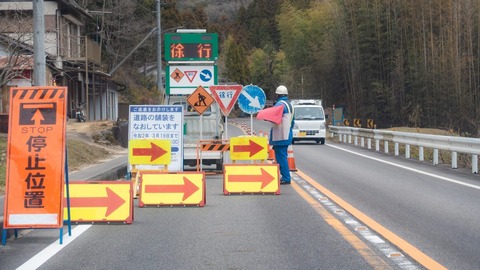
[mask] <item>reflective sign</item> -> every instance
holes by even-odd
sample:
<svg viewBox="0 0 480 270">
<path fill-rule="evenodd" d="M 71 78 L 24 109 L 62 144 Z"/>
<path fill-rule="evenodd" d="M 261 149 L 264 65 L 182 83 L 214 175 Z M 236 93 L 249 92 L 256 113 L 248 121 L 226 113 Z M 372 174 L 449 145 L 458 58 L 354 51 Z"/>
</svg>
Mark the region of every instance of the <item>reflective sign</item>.
<svg viewBox="0 0 480 270">
<path fill-rule="evenodd" d="M 266 137 L 262 136 L 244 136 L 242 137 L 234 137 L 230 138 L 230 156 L 231 160 L 263 160 L 267 159 L 268 155 L 268 141 Z"/>
<path fill-rule="evenodd" d="M 206 90 L 201 86 L 199 86 L 187 99 L 187 101 L 200 115 L 204 113 L 214 102 L 214 100 Z"/>
<path fill-rule="evenodd" d="M 171 161 L 168 167 L 169 171 L 179 171 L 183 170 L 183 106 L 179 105 L 129 105 L 129 144 L 131 140 L 169 140 L 171 144 L 170 152 L 171 150 Z M 158 169 L 151 165 L 142 165 L 141 167 L 137 166 L 137 169 L 149 169 Z M 132 164 L 129 159 L 129 164 Z"/>
<path fill-rule="evenodd" d="M 133 219 L 133 189 L 131 181 L 70 181 L 69 189 L 70 199 L 70 213 L 72 222 L 119 222 L 132 223 Z M 64 208 L 64 217 L 67 218 L 67 208 Z"/>
<path fill-rule="evenodd" d="M 237 101 L 240 93 L 242 90 L 243 86 L 239 85 L 213 85 L 208 88 L 212 93 L 213 97 L 218 104 L 224 116 L 228 116 L 232 109 L 234 105 Z"/>
<path fill-rule="evenodd" d="M 249 85 L 244 87 L 238 99 L 238 105 L 242 111 L 248 114 L 254 114 L 264 108 L 266 101 L 266 96 L 264 92 L 260 87 L 253 85 Z"/>
<path fill-rule="evenodd" d="M 6 189 L 4 215 L 4 228 L 23 228 L 27 227 L 40 228 L 59 228 L 63 226 L 63 190 L 65 171 L 65 144 L 66 122 L 66 105 L 67 87 L 15 87 L 10 90 L 10 104 L 6 180 Z"/>
<path fill-rule="evenodd" d="M 167 165 L 171 162 L 171 144 L 170 140 L 150 140 L 146 139 L 144 140 L 130 140 L 128 145 L 129 147 L 129 160 L 131 164 L 155 165 L 161 165 L 159 164 Z"/>
<path fill-rule="evenodd" d="M 146 171 L 138 171 L 141 185 L 140 188 L 139 207 L 143 207 L 147 205 L 193 205 L 204 206 L 205 202 L 205 172 L 199 172 L 168 173 L 147 171 Z"/>
<path fill-rule="evenodd" d="M 279 169 L 278 164 L 224 164 L 224 194 L 253 193 L 265 193 L 280 194 L 279 175 Z"/>
</svg>

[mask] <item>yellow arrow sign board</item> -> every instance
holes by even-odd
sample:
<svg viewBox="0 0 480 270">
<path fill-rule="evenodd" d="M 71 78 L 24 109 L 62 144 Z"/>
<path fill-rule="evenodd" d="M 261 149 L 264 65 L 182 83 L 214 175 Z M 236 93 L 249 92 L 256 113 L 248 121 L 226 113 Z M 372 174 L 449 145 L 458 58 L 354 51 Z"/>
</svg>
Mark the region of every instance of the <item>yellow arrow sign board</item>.
<svg viewBox="0 0 480 270">
<path fill-rule="evenodd" d="M 129 160 L 131 164 L 140 165 L 166 165 L 170 164 L 171 160 L 171 142 L 168 140 L 158 140 L 140 139 L 135 140 L 129 140 Z"/>
<path fill-rule="evenodd" d="M 130 224 L 133 220 L 133 190 L 131 181 L 69 181 L 70 209 L 71 221 L 76 222 L 122 222 Z M 67 207 L 65 202 L 64 215 L 64 219 L 68 219 Z"/>
<path fill-rule="evenodd" d="M 244 136 L 242 137 L 232 137 L 230 140 L 230 156 L 231 160 L 263 160 L 267 159 L 268 155 L 268 141 L 267 137 L 261 136 Z"/>
<path fill-rule="evenodd" d="M 145 171 L 139 171 L 140 186 L 139 207 L 143 207 L 149 205 L 153 205 L 157 206 L 162 205 L 189 205 L 204 206 L 206 199 L 205 172 L 182 172 L 172 173 Z"/>
<path fill-rule="evenodd" d="M 224 164 L 224 194 L 255 193 L 267 193 L 280 194 L 279 175 L 279 169 L 278 164 Z"/>
</svg>

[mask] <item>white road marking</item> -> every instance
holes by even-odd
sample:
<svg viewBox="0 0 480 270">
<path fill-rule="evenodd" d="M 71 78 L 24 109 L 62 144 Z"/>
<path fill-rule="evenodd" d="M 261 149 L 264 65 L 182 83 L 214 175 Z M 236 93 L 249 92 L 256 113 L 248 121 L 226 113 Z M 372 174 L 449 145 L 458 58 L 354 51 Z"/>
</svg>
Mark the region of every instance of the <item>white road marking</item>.
<svg viewBox="0 0 480 270">
<path fill-rule="evenodd" d="M 326 144 L 327 146 L 341 150 L 347 152 L 363 157 L 371 159 L 380 162 L 411 171 L 421 174 L 436 178 L 445 181 L 472 188 L 480 190 L 480 186 L 475 185 L 466 183 L 446 177 L 441 176 L 426 172 L 408 167 L 391 162 L 372 157 L 362 154 L 349 150 L 336 146 L 334 146 L 330 144 Z"/>
<path fill-rule="evenodd" d="M 59 244 L 59 240 L 57 240 L 49 246 L 44 249 L 22 265 L 16 269 L 19 270 L 29 270 L 36 269 L 56 254 L 83 233 L 93 225 L 90 224 L 88 225 L 79 225 L 72 229 L 72 235 L 68 237 L 68 231 L 63 237 L 63 244 Z"/>
</svg>

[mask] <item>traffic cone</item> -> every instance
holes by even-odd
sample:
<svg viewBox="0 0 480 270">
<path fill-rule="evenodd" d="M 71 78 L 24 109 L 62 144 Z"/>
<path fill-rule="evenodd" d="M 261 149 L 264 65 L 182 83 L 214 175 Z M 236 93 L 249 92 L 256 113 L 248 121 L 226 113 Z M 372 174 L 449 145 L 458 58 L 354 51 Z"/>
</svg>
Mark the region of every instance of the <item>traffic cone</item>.
<svg viewBox="0 0 480 270">
<path fill-rule="evenodd" d="M 287 157 L 289 169 L 291 171 L 297 171 L 295 164 L 293 149 L 292 145 L 289 145 L 287 151 Z"/>
<path fill-rule="evenodd" d="M 268 144 L 268 158 L 266 159 L 271 160 L 273 160 L 274 162 L 275 158 L 275 152 L 272 145 Z M 269 143 L 269 139 L 267 134 L 265 132 L 265 136 L 267 139 L 267 143 Z"/>
<path fill-rule="evenodd" d="M 272 145 L 269 145 L 269 153 L 268 160 L 275 160 L 275 152 Z"/>
</svg>

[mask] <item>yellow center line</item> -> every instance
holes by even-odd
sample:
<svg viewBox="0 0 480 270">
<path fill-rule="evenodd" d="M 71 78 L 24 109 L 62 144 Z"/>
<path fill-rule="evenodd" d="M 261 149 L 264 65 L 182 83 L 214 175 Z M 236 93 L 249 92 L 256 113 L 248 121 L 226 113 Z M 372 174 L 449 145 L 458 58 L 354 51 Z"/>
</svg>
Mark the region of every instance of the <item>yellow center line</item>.
<svg viewBox="0 0 480 270">
<path fill-rule="evenodd" d="M 334 229 L 349 243 L 353 246 L 366 261 L 375 269 L 392 269 L 386 262 L 371 249 L 361 240 L 336 218 L 325 209 L 320 203 L 315 200 L 306 192 L 293 181 L 291 182 L 292 186 L 297 193 L 306 201 L 307 201 L 314 210 Z"/>
<path fill-rule="evenodd" d="M 373 230 L 381 235 L 391 243 L 403 251 L 427 269 L 447 269 L 446 267 L 440 264 L 418 249 L 386 228 L 381 225 L 336 195 L 326 188 L 319 184 L 307 175 L 297 170 L 297 174 L 311 185 L 317 189 L 327 197 Z"/>
</svg>

